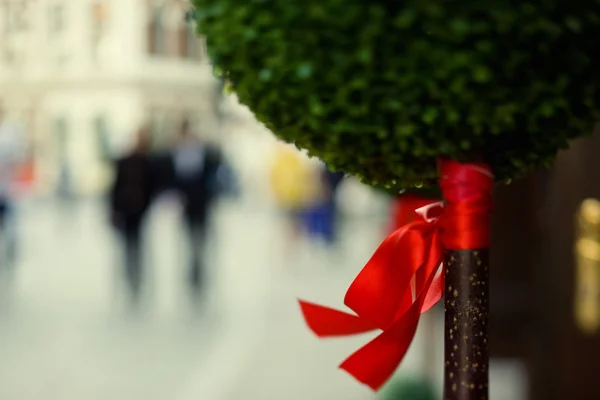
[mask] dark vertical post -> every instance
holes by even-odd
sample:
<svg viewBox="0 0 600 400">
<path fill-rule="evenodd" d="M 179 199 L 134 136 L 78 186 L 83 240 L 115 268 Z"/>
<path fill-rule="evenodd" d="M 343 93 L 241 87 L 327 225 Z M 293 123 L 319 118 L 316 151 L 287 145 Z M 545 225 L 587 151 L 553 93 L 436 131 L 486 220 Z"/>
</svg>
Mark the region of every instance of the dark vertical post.
<svg viewBox="0 0 600 400">
<path fill-rule="evenodd" d="M 489 354 L 488 331 L 489 301 L 489 249 L 474 249 L 472 250 L 447 250 L 444 257 L 445 291 L 445 359 L 444 400 L 487 400 L 489 396 L 488 386 L 489 378 Z"/>
</svg>

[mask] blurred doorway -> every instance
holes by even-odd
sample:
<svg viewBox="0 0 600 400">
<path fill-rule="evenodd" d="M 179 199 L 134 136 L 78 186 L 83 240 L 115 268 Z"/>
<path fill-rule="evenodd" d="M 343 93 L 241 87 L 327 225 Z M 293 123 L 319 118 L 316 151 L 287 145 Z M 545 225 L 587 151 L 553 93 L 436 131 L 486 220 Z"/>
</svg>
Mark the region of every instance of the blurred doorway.
<svg viewBox="0 0 600 400">
<path fill-rule="evenodd" d="M 600 201 L 600 130 L 591 137 L 574 141 L 570 149 L 559 154 L 551 171 L 542 171 L 512 185 L 497 187 L 494 234 L 491 325 L 493 334 L 492 352 L 495 357 L 511 358 L 526 365 L 529 400 L 580 399 L 600 399 L 600 384 L 595 380 L 600 366 Z"/>
</svg>

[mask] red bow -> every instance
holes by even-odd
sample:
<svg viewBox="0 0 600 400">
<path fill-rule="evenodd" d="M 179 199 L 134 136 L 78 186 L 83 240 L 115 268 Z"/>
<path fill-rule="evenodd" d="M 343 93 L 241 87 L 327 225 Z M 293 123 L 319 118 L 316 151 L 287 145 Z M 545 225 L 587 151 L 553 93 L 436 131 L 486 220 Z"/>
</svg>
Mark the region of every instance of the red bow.
<svg viewBox="0 0 600 400">
<path fill-rule="evenodd" d="M 409 194 L 405 195 L 401 195 L 395 199 L 392 208 L 392 219 L 390 232 L 394 231 L 407 224 L 415 220 L 415 210 L 438 201 L 431 198 L 421 197 Z"/>
<path fill-rule="evenodd" d="M 381 329 L 382 333 L 343 362 L 340 367 L 374 390 L 379 389 L 393 373 L 405 355 L 415 334 L 420 315 L 429 309 L 441 298 L 444 288 L 442 273 L 436 274 L 443 261 L 444 249 L 475 249 L 489 246 L 489 214 L 491 210 L 493 177 L 490 168 L 483 164 L 461 164 L 451 161 L 442 161 L 440 185 L 447 202 L 445 208 L 439 202 L 417 210 L 421 218 L 400 228 L 385 239 L 348 289 L 344 303 L 357 314 L 350 314 L 304 301 L 299 301 L 308 327 L 320 337 L 348 335 Z"/>
</svg>

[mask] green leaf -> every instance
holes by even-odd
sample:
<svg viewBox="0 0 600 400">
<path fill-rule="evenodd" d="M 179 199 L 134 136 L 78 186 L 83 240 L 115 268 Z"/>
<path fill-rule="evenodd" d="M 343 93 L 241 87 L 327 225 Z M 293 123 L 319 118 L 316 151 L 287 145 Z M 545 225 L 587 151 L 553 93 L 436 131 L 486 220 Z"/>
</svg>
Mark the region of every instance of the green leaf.
<svg viewBox="0 0 600 400">
<path fill-rule="evenodd" d="M 306 79 L 312 76 L 313 72 L 313 68 L 310 62 L 303 62 L 297 67 L 296 72 L 296 76 L 301 79 Z"/>
</svg>

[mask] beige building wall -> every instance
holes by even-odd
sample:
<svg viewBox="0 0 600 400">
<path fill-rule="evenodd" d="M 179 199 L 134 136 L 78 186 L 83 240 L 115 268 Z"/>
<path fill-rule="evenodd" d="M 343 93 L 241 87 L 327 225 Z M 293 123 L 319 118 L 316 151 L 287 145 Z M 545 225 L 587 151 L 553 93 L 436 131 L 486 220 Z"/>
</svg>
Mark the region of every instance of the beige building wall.
<svg viewBox="0 0 600 400">
<path fill-rule="evenodd" d="M 203 40 L 190 34 L 184 20 L 187 2 L 175 0 L 7 0 L 0 3 L 0 103 L 14 119 L 21 122 L 30 136 L 37 171 L 36 190 L 47 193 L 55 190 L 61 166 L 66 162 L 71 172 L 74 190 L 82 195 L 102 192 L 111 176 L 104 157 L 105 146 L 114 157 L 126 149 L 136 129 L 146 121 L 154 122 L 158 131 L 158 138 L 167 144 L 170 133 L 183 116 L 192 116 L 202 134 L 218 141 L 213 102 L 216 85 L 205 53 Z"/>
</svg>

